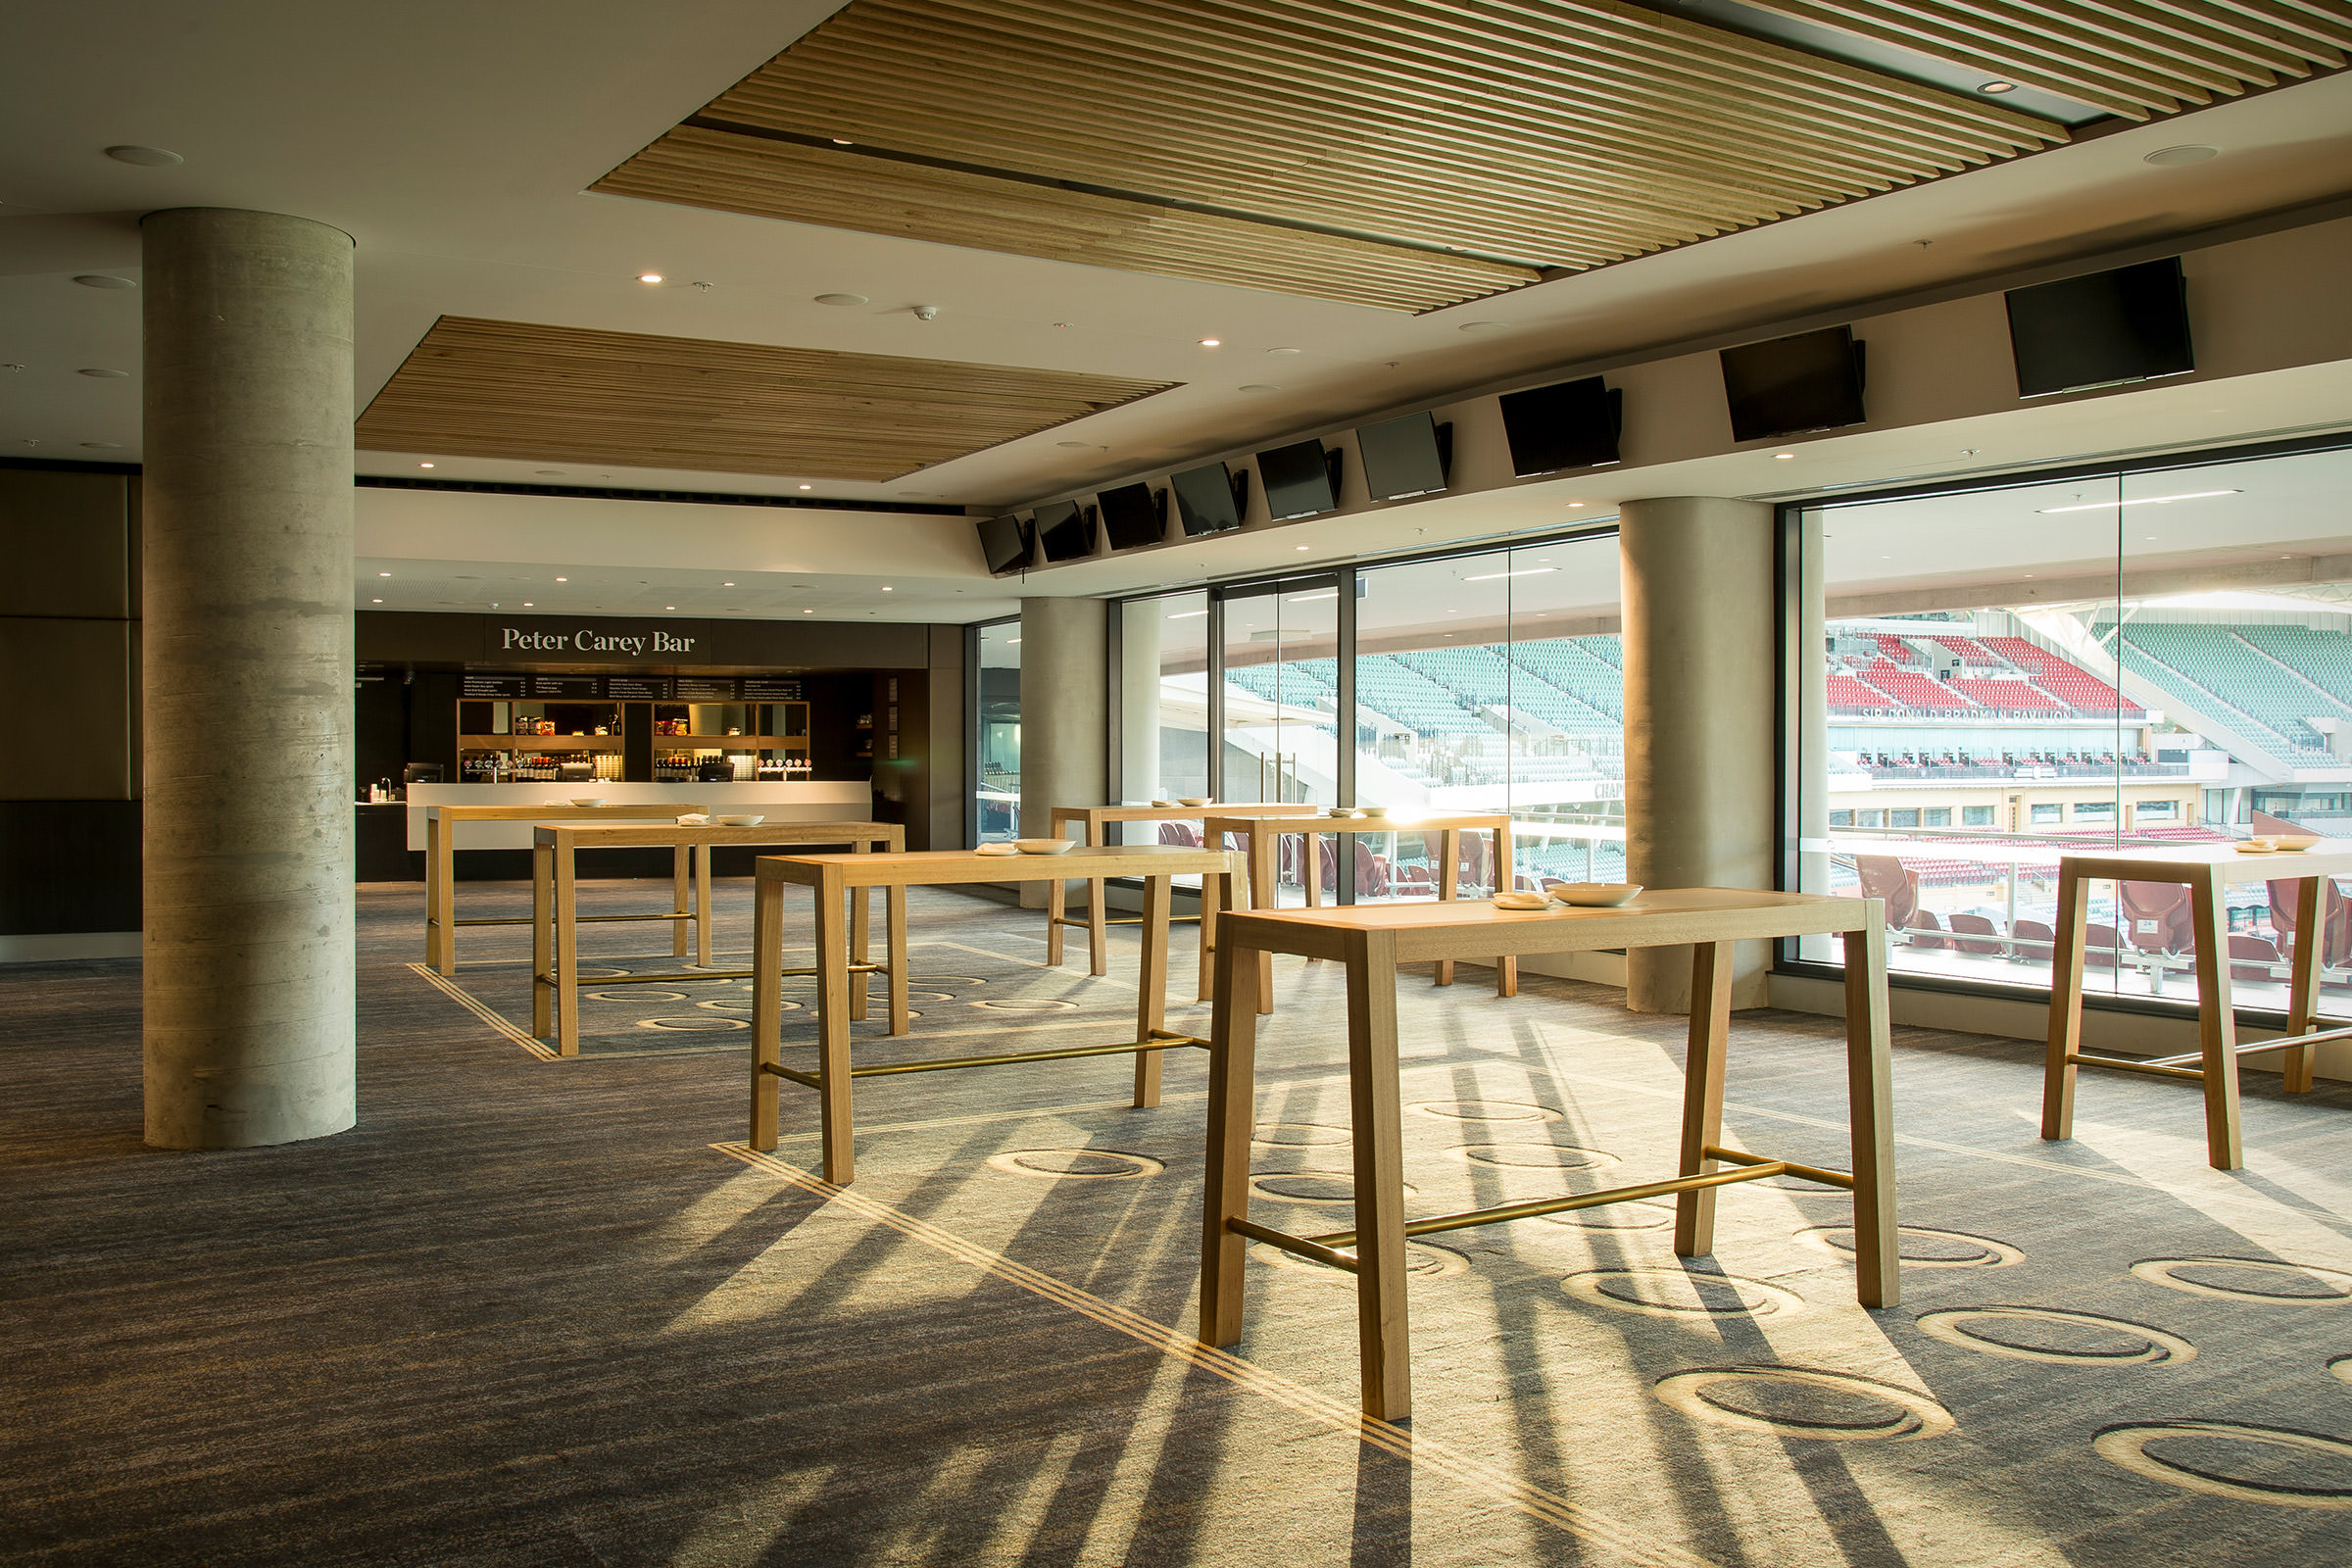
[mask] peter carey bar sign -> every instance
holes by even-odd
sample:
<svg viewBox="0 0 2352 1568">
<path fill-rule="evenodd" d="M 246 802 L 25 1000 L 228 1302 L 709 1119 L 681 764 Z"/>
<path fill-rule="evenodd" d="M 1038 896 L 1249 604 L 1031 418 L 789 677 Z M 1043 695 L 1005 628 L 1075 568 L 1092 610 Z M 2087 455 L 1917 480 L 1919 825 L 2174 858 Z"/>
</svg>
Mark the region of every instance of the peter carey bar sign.
<svg viewBox="0 0 2352 1568">
<path fill-rule="evenodd" d="M 691 656 L 699 639 L 657 629 L 615 631 L 583 624 L 567 630 L 537 629 L 514 624 L 497 624 L 494 654 L 521 654 L 599 655 L 613 659 L 638 661 L 664 655 Z"/>
</svg>

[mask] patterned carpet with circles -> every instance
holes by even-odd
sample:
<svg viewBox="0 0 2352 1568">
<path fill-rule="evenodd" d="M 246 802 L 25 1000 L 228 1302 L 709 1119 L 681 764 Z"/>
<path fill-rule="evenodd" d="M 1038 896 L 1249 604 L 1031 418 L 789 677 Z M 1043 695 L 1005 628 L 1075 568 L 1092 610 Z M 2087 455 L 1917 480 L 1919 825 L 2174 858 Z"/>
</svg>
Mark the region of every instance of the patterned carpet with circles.
<svg viewBox="0 0 2352 1568">
<path fill-rule="evenodd" d="M 1171 1051 L 1160 1107 L 1131 1107 L 1126 1056 L 859 1080 L 857 1183 L 817 1180 L 813 1095 L 786 1084 L 778 1151 L 746 1150 L 749 988 L 738 978 L 612 985 L 620 975 L 677 971 L 651 925 L 589 928 L 581 1055 L 559 1060 L 531 1037 L 526 932 L 471 930 L 454 982 L 423 968 L 416 888 L 362 889 L 361 1126 L 340 1137 L 274 1151 L 167 1155 L 140 1147 L 136 963 L 53 964 L 0 972 L 0 1094 L 10 1108 L 1 1260 L 0 1562 L 356 1564 L 1642 1564 L 1732 1568 L 2305 1565 L 2352 1558 L 2352 1085 L 2287 1098 L 2273 1074 L 2247 1074 L 2247 1170 L 2207 1169 L 2195 1087 L 2114 1074 L 2085 1080 L 2073 1143 L 2039 1141 L 2037 1046 L 1901 1028 L 1894 1076 L 1904 1300 L 1873 1312 L 1854 1303 L 1849 1200 L 1787 1177 L 1724 1189 L 1713 1257 L 1676 1258 L 1668 1200 L 1439 1234 L 1411 1244 L 1412 1421 L 1361 1422 L 1350 1279 L 1285 1252 L 1252 1247 L 1245 1340 L 1229 1354 L 1195 1342 L 1205 1054 Z M 1473 966 L 1448 990 L 1410 970 L 1399 983 L 1408 1208 L 1430 1213 L 1671 1175 L 1681 1094 L 1681 1021 L 1626 1014 L 1614 991 L 1532 975 L 1508 1001 Z M 852 1035 L 861 1062 L 1126 1038 L 1137 1004 L 1135 929 L 1114 930 L 1110 974 L 1044 967 L 1041 914 L 930 890 L 911 900 L 913 1035 L 888 1040 L 880 998 Z M 1302 1234 L 1351 1223 L 1342 974 L 1286 958 L 1262 1034 L 1250 1203 L 1261 1221 Z M 1728 1067 L 1726 1142 L 1809 1164 L 1846 1164 L 1842 1034 L 1836 1021 L 1766 1010 L 1737 1017 Z M 1205 1033 L 1189 926 L 1176 935 L 1168 1023 Z M 749 944 L 748 889 L 723 884 L 714 967 L 739 966 Z M 786 1059 L 810 1053 L 809 986 L 787 986 Z M 467 884 L 461 913 L 515 913 L 528 889 Z M 648 906 L 652 883 L 585 885 L 589 911 Z M 805 905 L 785 940 L 808 952 Z"/>
</svg>

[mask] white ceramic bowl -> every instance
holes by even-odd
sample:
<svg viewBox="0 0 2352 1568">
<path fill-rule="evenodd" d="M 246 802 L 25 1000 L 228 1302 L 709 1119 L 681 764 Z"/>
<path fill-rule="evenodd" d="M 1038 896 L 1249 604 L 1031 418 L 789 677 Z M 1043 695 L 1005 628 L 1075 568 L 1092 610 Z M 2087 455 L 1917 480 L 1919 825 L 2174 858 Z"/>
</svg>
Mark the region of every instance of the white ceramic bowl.
<svg viewBox="0 0 2352 1568">
<path fill-rule="evenodd" d="M 762 814 L 720 815 L 714 819 L 718 824 L 733 827 L 749 827 L 760 824 L 765 819 Z"/>
<path fill-rule="evenodd" d="M 1554 885 L 1546 890 L 1551 899 L 1576 906 L 1618 906 L 1628 904 L 1642 891 L 1641 884 L 1563 883 Z"/>
<path fill-rule="evenodd" d="M 593 798 L 573 798 L 568 802 L 572 807 L 582 808 L 591 808 L 600 807 L 606 804 L 606 799 L 601 797 Z"/>
<path fill-rule="evenodd" d="M 1022 854 L 1047 856 L 1064 854 L 1076 847 L 1076 841 L 1065 838 L 1024 838 L 1013 841 L 1015 848 Z"/>
<path fill-rule="evenodd" d="M 1351 819 L 1357 814 L 1352 808 L 1337 807 L 1327 808 L 1325 813 L 1328 817 L 1338 819 Z"/>
<path fill-rule="evenodd" d="M 1178 804 L 1187 807 L 1203 807 L 1212 804 L 1212 799 L 1205 797 L 1198 798 L 1178 798 Z"/>
<path fill-rule="evenodd" d="M 1390 808 L 1384 806 L 1360 808 L 1360 814 L 1369 818 L 1385 818 L 1389 813 Z"/>
</svg>

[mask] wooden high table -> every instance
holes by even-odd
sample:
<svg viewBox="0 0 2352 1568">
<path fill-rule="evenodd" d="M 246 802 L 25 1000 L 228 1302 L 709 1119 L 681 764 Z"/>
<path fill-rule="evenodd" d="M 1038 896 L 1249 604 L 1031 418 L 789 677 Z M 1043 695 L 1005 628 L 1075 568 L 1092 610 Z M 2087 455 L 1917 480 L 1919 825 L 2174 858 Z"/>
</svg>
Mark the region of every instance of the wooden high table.
<svg viewBox="0 0 2352 1568">
<path fill-rule="evenodd" d="M 1136 1054 L 1133 1104 L 1144 1108 L 1159 1102 L 1162 1049 L 1206 1046 L 1207 1041 L 1164 1028 L 1169 919 L 1175 875 L 1200 874 L 1204 884 L 1235 873 L 1239 857 L 1217 850 L 1152 844 L 1076 849 L 1050 859 L 1064 879 L 1141 876 L 1147 881 L 1135 1038 L 1117 1043 L 853 1067 L 847 1022 L 856 1015 L 854 996 L 844 1006 L 849 970 L 842 893 L 881 887 L 888 900 L 891 1034 L 906 1033 L 905 889 L 925 886 L 1038 880 L 1047 857 L 985 855 L 964 851 L 760 858 L 757 862 L 753 969 L 755 982 L 749 1146 L 772 1152 L 778 1137 L 778 1081 L 789 1080 L 818 1091 L 820 1104 L 822 1174 L 827 1181 L 845 1185 L 854 1180 L 852 1083 L 855 1078 L 1122 1054 Z M 819 1058 L 816 1071 L 805 1072 L 780 1063 L 782 907 L 787 885 L 814 890 L 817 942 Z"/>
<path fill-rule="evenodd" d="M 1062 838 L 1073 823 L 1084 829 L 1079 842 L 1095 848 L 1105 847 L 1105 824 L 1144 821 L 1204 821 L 1207 816 L 1235 817 L 1316 815 L 1325 808 L 1310 805 L 1274 803 L 1169 807 L 1149 806 L 1053 807 L 1050 811 L 1050 836 Z M 1099 976 L 1107 973 L 1106 926 L 1132 922 L 1107 919 L 1103 879 L 1087 878 L 1090 973 Z M 1058 966 L 1063 962 L 1063 927 L 1077 923 L 1067 918 L 1063 904 L 1065 878 L 1049 880 L 1048 905 L 1048 965 Z M 1214 906 L 1203 897 L 1200 917 L 1205 932 L 1213 928 Z M 1201 997 L 1206 997 L 1207 967 L 1203 962 Z"/>
<path fill-rule="evenodd" d="M 456 829 L 462 822 L 514 822 L 673 820 L 677 815 L 705 810 L 705 807 L 667 803 L 581 808 L 559 802 L 547 805 L 463 806 L 435 805 L 425 807 L 426 962 L 444 975 L 456 974 L 456 930 L 459 926 L 530 924 L 526 917 L 456 919 L 454 911 L 454 860 Z M 688 906 L 689 857 L 682 847 L 674 857 L 672 912 L 590 917 L 599 921 L 669 920 L 675 926 L 674 956 L 686 955 L 684 924 L 691 916 Z"/>
<path fill-rule="evenodd" d="M 1712 1251 L 1715 1187 L 1784 1174 L 1853 1191 L 1858 1299 L 1866 1306 L 1893 1306 L 1899 1294 L 1883 901 L 1704 888 L 1649 891 L 1625 907 L 1508 911 L 1482 901 L 1236 913 L 1224 922 L 1217 958 L 1212 1029 L 1200 1339 L 1229 1348 L 1242 1338 L 1246 1244 L 1252 1239 L 1356 1275 L 1363 1411 L 1393 1422 L 1410 1415 L 1405 1241 L 1414 1236 L 1676 1194 L 1675 1252 L 1695 1257 Z M 1403 1214 L 1396 973 L 1398 963 L 1490 955 L 1523 956 L 1689 944 L 1695 949 L 1678 1177 L 1649 1183 L 1409 1220 Z M 1735 942 L 1828 933 L 1844 936 L 1851 1172 L 1828 1170 L 1721 1147 L 1721 1114 Z M 1255 1012 L 1243 994 L 1253 959 L 1276 952 L 1346 963 L 1355 1228 L 1298 1238 L 1249 1219 L 1250 1148 L 1254 1119 Z"/>
<path fill-rule="evenodd" d="M 2215 1169 L 2240 1169 L 2243 1158 L 2237 1057 L 2284 1051 L 2283 1085 L 2292 1093 L 2313 1088 L 2312 1045 L 2352 1037 L 2352 1026 L 2316 1030 L 2322 895 L 2326 878 L 2352 874 L 2352 843 L 2326 840 L 2306 851 L 2239 853 L 2229 843 L 2062 855 L 2053 942 L 2051 995 L 2041 1136 L 2048 1140 L 2071 1139 L 2078 1064 L 2199 1082 L 2204 1092 L 2209 1162 Z M 2102 879 L 2186 885 L 2191 897 L 2201 1049 L 2193 1054 L 2143 1059 L 2085 1054 L 2080 1046 L 2088 885 Z M 2230 883 L 2297 881 L 2298 895 L 2286 1029 L 2279 1039 L 2248 1045 L 2237 1044 L 2225 890 Z"/>
<path fill-rule="evenodd" d="M 1412 819 L 1397 817 L 1334 817 L 1319 807 L 1311 823 L 1287 819 L 1263 826 L 1253 819 L 1211 816 L 1204 821 L 1203 832 L 1232 832 L 1241 836 L 1248 867 L 1250 906 L 1253 911 L 1278 908 L 1277 842 L 1280 835 L 1303 834 L 1302 878 L 1307 907 L 1321 906 L 1319 837 L 1328 832 L 1348 847 L 1353 836 L 1412 833 L 1435 835 L 1440 843 L 1436 895 L 1439 902 L 1453 902 L 1457 897 L 1462 833 L 1490 832 L 1495 850 L 1496 891 L 1508 891 L 1512 878 L 1511 819 L 1507 813 L 1448 813 Z M 1494 956 L 1498 997 L 1517 995 L 1516 959 L 1509 956 Z M 1261 956 L 1258 980 L 1258 1012 L 1270 1012 L 1272 1005 L 1271 965 Z M 1210 995 L 1209 951 L 1213 943 L 1214 921 L 1203 915 L 1202 998 Z M 1454 961 L 1449 957 L 1436 962 L 1434 985 L 1451 986 Z"/>
<path fill-rule="evenodd" d="M 752 969 L 711 970 L 710 855 L 715 845 L 772 847 L 848 843 L 858 853 L 904 851 L 904 827 L 878 822 L 779 822 L 743 826 L 668 823 L 542 823 L 533 830 L 533 1034 L 540 1039 L 555 1035 L 560 1055 L 574 1056 L 579 1050 L 579 988 L 576 928 L 586 919 L 665 918 L 662 916 L 578 916 L 576 909 L 576 858 L 579 849 L 672 847 L 684 863 L 699 862 L 696 907 L 682 916 L 696 921 L 697 970 L 620 976 L 597 982 L 609 986 L 751 978 Z M 868 962 L 868 895 L 858 890 L 851 913 L 852 965 L 864 973 L 886 967 Z M 849 1000 L 855 1017 L 866 1016 L 865 988 L 861 983 Z M 893 995 L 904 995 L 904 982 L 895 967 L 891 968 Z M 684 928 L 679 924 L 675 956 L 685 956 Z M 684 905 L 682 880 L 677 903 Z"/>
</svg>

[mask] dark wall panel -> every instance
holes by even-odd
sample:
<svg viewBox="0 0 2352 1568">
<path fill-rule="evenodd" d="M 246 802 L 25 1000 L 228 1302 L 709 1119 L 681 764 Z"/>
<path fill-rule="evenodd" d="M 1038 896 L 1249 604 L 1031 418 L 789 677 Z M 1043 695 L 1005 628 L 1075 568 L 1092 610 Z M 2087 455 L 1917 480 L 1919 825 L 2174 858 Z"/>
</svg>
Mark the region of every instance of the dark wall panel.
<svg viewBox="0 0 2352 1568">
<path fill-rule="evenodd" d="M 57 616 L 126 619 L 134 615 L 132 543 L 129 515 L 130 478 L 122 474 L 0 467 L 0 616 Z"/>
<path fill-rule="evenodd" d="M 135 931 L 141 928 L 140 804 L 134 801 L 19 801 L 0 803 L 0 935 Z"/>
</svg>

